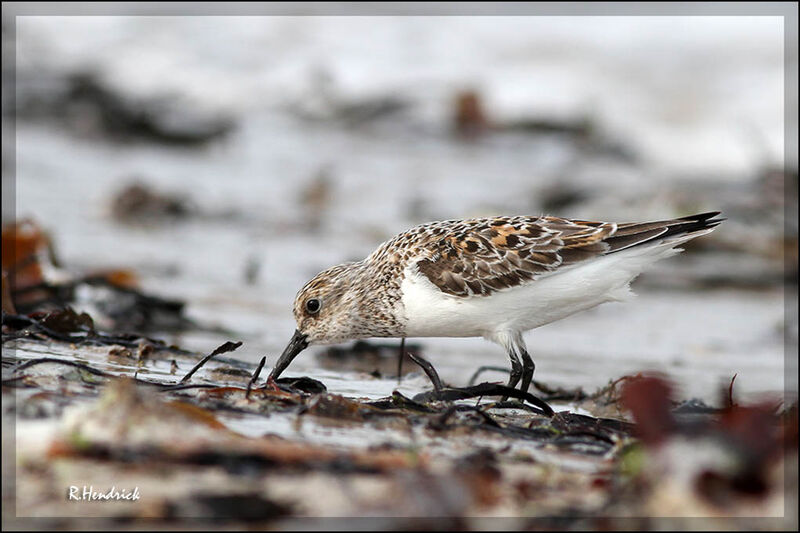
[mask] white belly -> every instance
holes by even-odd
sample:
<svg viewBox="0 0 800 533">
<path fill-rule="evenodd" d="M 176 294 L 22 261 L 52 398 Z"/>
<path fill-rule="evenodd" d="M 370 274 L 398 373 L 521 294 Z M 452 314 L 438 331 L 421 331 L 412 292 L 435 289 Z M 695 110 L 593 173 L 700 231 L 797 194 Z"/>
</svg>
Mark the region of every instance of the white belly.
<svg viewBox="0 0 800 533">
<path fill-rule="evenodd" d="M 402 286 L 402 301 L 407 319 L 406 337 L 464 337 L 481 336 L 492 338 L 499 332 L 522 332 L 541 326 L 606 302 L 624 300 L 631 296 L 628 284 L 650 263 L 677 252 L 669 246 L 662 245 L 616 253 L 570 267 L 517 287 L 496 292 L 489 296 L 457 297 L 445 294 L 414 268 L 407 268 Z"/>
</svg>

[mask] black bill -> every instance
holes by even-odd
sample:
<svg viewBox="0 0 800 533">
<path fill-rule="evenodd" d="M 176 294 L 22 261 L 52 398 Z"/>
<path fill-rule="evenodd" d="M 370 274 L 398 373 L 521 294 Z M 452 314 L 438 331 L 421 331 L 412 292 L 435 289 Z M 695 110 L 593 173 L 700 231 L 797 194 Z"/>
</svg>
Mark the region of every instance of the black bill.
<svg viewBox="0 0 800 533">
<path fill-rule="evenodd" d="M 275 365 L 269 377 L 270 380 L 277 379 L 280 375 L 298 354 L 308 346 L 307 337 L 298 330 L 296 330 L 292 338 Z"/>
</svg>

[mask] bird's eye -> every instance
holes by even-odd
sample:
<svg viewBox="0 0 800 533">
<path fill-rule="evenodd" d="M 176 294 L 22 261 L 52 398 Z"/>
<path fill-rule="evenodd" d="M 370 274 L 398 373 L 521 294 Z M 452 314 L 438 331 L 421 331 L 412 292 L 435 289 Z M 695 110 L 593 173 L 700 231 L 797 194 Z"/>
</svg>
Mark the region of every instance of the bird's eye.
<svg viewBox="0 0 800 533">
<path fill-rule="evenodd" d="M 319 299 L 313 298 L 307 300 L 305 306 L 308 313 L 312 315 L 318 313 L 321 307 L 321 303 Z"/>
</svg>

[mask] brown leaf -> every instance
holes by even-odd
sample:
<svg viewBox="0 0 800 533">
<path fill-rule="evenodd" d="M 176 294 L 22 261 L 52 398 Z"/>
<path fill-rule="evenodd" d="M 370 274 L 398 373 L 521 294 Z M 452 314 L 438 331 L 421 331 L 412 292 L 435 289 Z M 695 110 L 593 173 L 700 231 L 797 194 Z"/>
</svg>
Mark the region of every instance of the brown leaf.
<svg viewBox="0 0 800 533">
<path fill-rule="evenodd" d="M 676 423 L 671 411 L 671 400 L 672 386 L 663 378 L 652 376 L 638 376 L 627 380 L 623 386 L 621 398 L 623 406 L 631 412 L 636 423 L 635 431 L 644 442 L 650 444 L 659 444 L 675 431 Z"/>
</svg>

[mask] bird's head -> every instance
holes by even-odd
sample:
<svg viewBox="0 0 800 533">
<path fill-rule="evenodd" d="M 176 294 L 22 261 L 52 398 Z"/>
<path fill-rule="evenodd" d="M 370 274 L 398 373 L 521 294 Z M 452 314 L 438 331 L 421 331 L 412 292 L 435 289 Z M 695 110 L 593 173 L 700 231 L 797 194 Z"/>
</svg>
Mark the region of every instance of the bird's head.
<svg viewBox="0 0 800 533">
<path fill-rule="evenodd" d="M 301 351 L 310 345 L 319 344 L 330 344 L 366 336 L 359 326 L 364 323 L 360 315 L 358 280 L 361 271 L 362 263 L 345 263 L 328 269 L 320 273 L 305 285 L 296 295 L 293 310 L 297 328 L 293 336 L 272 371 L 270 378 L 275 379 Z"/>
</svg>

